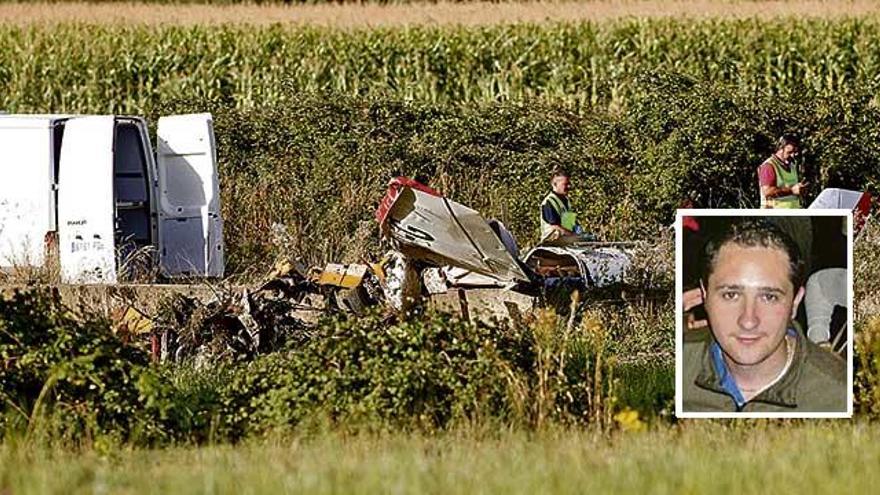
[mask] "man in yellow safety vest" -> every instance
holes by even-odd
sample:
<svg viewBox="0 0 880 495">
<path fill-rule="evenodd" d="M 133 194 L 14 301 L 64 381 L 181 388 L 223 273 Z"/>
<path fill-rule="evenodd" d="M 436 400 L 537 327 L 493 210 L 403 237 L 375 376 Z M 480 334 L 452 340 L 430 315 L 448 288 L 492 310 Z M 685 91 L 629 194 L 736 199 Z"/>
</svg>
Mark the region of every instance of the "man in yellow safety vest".
<svg viewBox="0 0 880 495">
<path fill-rule="evenodd" d="M 568 196 L 568 192 L 571 186 L 569 175 L 564 170 L 555 169 L 551 177 L 551 190 L 543 200 L 541 206 L 541 243 L 565 242 L 567 240 L 582 240 L 581 235 L 583 231 L 578 223 L 576 214 L 572 211 Z"/>
<path fill-rule="evenodd" d="M 765 161 L 757 169 L 760 192 L 760 202 L 761 208 L 801 208 L 801 198 L 806 188 L 807 184 L 799 180 L 797 168 L 791 161 L 801 151 L 798 139 L 791 135 L 783 135 L 777 142 L 776 151 Z"/>
</svg>

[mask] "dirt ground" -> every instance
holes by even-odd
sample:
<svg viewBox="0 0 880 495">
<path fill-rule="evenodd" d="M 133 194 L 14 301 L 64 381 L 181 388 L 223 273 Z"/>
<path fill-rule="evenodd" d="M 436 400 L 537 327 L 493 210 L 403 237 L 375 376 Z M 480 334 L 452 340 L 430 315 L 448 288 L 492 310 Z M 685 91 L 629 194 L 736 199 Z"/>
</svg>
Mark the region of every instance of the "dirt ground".
<svg viewBox="0 0 880 495">
<path fill-rule="evenodd" d="M 736 18 L 763 17 L 838 17 L 875 15 L 880 13 L 880 3 L 873 0 L 774 0 L 582 0 L 578 1 L 550 1 L 497 3 L 481 2 L 448 2 L 382 5 L 373 3 L 344 5 L 332 4 L 280 6 L 239 5 L 229 6 L 127 4 L 108 3 L 104 4 L 63 3 L 59 4 L 0 3 L 0 24 L 24 25 L 45 23 L 74 22 L 129 24 L 198 24 L 245 23 L 260 25 L 277 23 L 356 28 L 419 25 L 486 25 L 502 23 L 529 22 L 535 23 L 588 20 L 599 21 L 630 17 L 704 18 L 709 17 Z"/>
</svg>

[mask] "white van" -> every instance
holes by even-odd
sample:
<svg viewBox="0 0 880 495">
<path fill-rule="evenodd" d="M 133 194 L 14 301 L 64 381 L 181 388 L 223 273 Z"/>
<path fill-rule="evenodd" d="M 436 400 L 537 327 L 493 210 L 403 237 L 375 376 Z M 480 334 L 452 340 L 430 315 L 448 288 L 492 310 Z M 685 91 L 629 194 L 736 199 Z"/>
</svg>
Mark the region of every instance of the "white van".
<svg viewBox="0 0 880 495">
<path fill-rule="evenodd" d="M 146 122 L 142 117 L 121 116 L 29 115 L 0 115 L 0 268 L 43 265 L 56 242 L 62 280 L 67 283 L 115 283 L 124 270 L 125 260 L 135 251 L 149 253 L 164 277 L 194 276 L 221 277 L 224 271 L 223 224 L 221 216 L 213 122 L 210 113 L 161 117 L 157 127 L 158 147 L 153 151 Z"/>
</svg>

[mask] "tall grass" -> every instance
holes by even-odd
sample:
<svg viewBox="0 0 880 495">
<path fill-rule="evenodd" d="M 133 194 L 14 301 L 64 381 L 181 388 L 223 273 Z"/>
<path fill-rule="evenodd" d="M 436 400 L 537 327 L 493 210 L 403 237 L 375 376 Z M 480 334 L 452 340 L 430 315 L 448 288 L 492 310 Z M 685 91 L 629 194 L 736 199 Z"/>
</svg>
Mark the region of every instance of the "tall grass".
<svg viewBox="0 0 880 495">
<path fill-rule="evenodd" d="M 11 111 L 148 113 L 161 100 L 179 97 L 227 100 L 242 108 L 283 103 L 285 91 L 330 91 L 351 95 L 386 95 L 432 102 L 484 102 L 538 98 L 582 106 L 621 107 L 633 96 L 632 78 L 650 71 L 672 71 L 734 84 L 742 89 L 784 94 L 803 88 L 830 95 L 852 87 L 877 91 L 880 56 L 874 48 L 880 41 L 880 21 L 869 18 L 834 20 L 626 20 L 604 23 L 517 24 L 470 28 L 450 26 L 346 31 L 328 28 L 287 28 L 280 26 L 111 26 L 76 24 L 21 27 L 6 25 L 0 27 L 0 108 Z"/>
</svg>

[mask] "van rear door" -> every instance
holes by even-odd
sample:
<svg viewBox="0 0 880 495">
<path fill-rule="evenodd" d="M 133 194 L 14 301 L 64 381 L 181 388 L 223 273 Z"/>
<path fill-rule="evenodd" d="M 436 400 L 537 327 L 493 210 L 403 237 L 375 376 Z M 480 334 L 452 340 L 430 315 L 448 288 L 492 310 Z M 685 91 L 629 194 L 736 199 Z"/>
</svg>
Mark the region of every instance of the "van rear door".
<svg viewBox="0 0 880 495">
<path fill-rule="evenodd" d="M 58 210 L 59 256 L 62 280 L 68 283 L 115 283 L 117 278 L 114 239 L 114 197 L 113 172 L 115 120 L 113 116 L 90 116 L 70 119 L 66 123 L 61 150 L 58 184 Z"/>
<path fill-rule="evenodd" d="M 213 130 L 213 121 L 210 114 L 189 114 L 163 117 L 159 119 L 157 133 L 157 164 L 159 209 L 159 250 L 160 270 L 164 276 L 197 276 L 222 277 L 224 269 L 224 257 L 215 141 Z"/>
<path fill-rule="evenodd" d="M 53 117 L 40 118 L 27 116 L 0 116 L 0 267 L 39 266 L 44 263 L 44 243 L 47 233 L 55 229 L 55 202 L 54 189 L 55 179 L 53 137 Z"/>
</svg>

